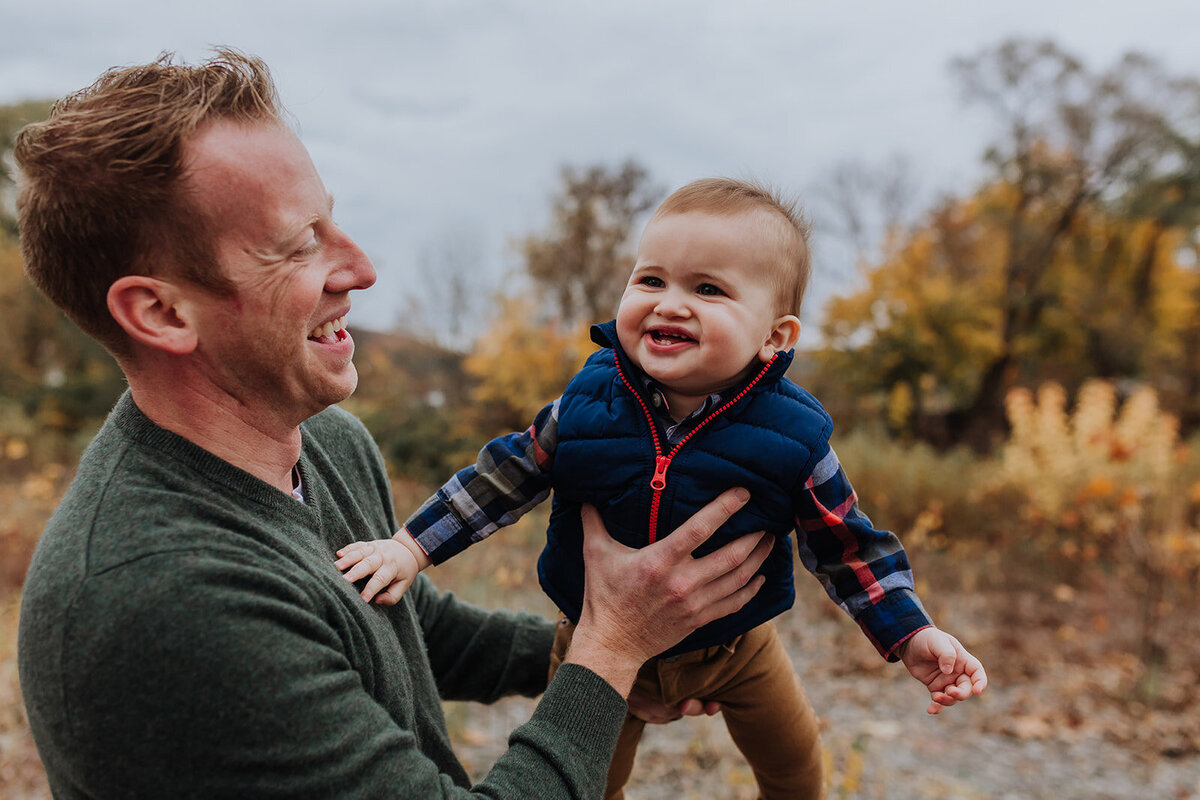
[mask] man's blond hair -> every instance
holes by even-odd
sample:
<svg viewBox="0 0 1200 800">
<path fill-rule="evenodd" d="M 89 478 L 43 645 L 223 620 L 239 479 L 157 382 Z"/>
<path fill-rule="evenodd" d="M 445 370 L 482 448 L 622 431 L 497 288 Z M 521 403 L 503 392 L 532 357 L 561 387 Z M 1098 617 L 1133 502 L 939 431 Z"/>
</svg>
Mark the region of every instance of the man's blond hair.
<svg viewBox="0 0 1200 800">
<path fill-rule="evenodd" d="M 178 276 L 218 292 L 232 289 L 216 262 L 212 234 L 193 211 L 183 178 L 185 143 L 202 126 L 217 119 L 249 123 L 283 123 L 283 110 L 265 62 L 229 49 L 218 49 L 214 57 L 196 66 L 175 64 L 170 53 L 147 65 L 111 69 L 90 86 L 55 103 L 48 120 L 23 127 L 14 144 L 14 157 L 19 170 L 18 221 L 25 270 L 33 282 L 85 332 L 119 356 L 128 351 L 129 339 L 107 310 L 107 291 L 116 279 L 131 274 Z"/>
</svg>

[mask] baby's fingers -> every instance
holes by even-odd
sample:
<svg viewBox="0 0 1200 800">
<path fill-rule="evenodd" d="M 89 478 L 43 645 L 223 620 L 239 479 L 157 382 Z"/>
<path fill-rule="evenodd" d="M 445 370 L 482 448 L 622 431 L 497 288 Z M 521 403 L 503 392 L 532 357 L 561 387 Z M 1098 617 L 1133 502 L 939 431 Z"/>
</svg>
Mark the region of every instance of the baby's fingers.
<svg viewBox="0 0 1200 800">
<path fill-rule="evenodd" d="M 368 554 L 374 551 L 374 545 L 368 542 L 356 542 L 339 549 L 335 554 L 339 560 L 334 564 L 338 569 L 342 569 L 351 564 L 356 563 Z"/>
<path fill-rule="evenodd" d="M 362 551 L 354 551 L 341 556 L 335 563 L 335 568 L 341 571 L 361 561 L 367 555 Z"/>
<path fill-rule="evenodd" d="M 383 566 L 383 559 L 381 555 L 373 552 L 363 558 L 352 565 L 349 569 L 344 572 L 344 577 L 352 583 L 356 582 L 370 574 L 375 573 Z"/>
<path fill-rule="evenodd" d="M 375 604 L 391 606 L 398 603 L 411 584 L 411 581 L 405 580 L 397 580 L 374 598 Z"/>
<path fill-rule="evenodd" d="M 386 568 L 384 568 L 374 573 L 366 585 L 361 593 L 362 598 L 369 602 L 380 592 L 389 586 L 394 577 L 394 571 Z"/>
</svg>

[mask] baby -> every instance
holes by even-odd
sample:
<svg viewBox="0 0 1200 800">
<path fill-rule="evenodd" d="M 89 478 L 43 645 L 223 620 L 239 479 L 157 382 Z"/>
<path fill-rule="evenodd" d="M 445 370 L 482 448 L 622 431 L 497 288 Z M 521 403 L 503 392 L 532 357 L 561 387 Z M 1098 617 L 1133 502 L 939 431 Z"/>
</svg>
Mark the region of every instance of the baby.
<svg viewBox="0 0 1200 800">
<path fill-rule="evenodd" d="M 541 410 L 528 430 L 500 437 L 484 447 L 475 466 L 461 470 L 419 509 L 392 539 L 355 543 L 339 551 L 336 565 L 351 582 L 369 576 L 362 597 L 387 604 L 397 601 L 420 569 L 447 559 L 519 517 L 554 491 L 547 541 L 538 563 L 540 585 L 563 613 L 551 660 L 551 674 L 568 648 L 583 599 L 582 505 L 597 508 L 611 537 L 634 549 L 655 542 L 731 485 L 748 488 L 751 499 L 696 555 L 751 532 L 766 531 L 775 538 L 772 553 L 760 570 L 765 584 L 741 610 L 703 627 L 644 666 L 634 690 L 673 706 L 694 697 L 719 704 L 731 736 L 751 765 L 764 798 L 820 797 L 823 788 L 816 719 L 771 621 L 795 602 L 791 532 L 803 564 L 889 661 L 901 660 L 931 694 L 929 714 L 984 691 L 987 681 L 983 666 L 955 638 L 935 627 L 916 596 L 907 556 L 893 533 L 877 530 L 858 508 L 856 496 L 828 442 L 833 422 L 816 399 L 784 376 L 802 326 L 797 316 L 810 273 L 807 227 L 792 206 L 760 186 L 728 179 L 705 179 L 676 190 L 656 211 L 645 230 L 615 320 L 592 328 L 592 339 L 600 346 L 558 399 Z M 609 771 L 607 798 L 621 798 L 645 722 L 629 715 Z"/>
</svg>

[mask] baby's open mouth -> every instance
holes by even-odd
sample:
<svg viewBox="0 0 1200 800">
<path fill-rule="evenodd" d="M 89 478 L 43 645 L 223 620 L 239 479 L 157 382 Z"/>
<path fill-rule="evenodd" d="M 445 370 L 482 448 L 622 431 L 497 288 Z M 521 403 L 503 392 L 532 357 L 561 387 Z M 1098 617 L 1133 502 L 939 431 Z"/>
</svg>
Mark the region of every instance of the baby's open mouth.
<svg viewBox="0 0 1200 800">
<path fill-rule="evenodd" d="M 649 333 L 650 337 L 657 343 L 666 345 L 684 342 L 696 342 L 695 338 L 682 331 L 674 330 L 651 330 Z"/>
<path fill-rule="evenodd" d="M 346 317 L 342 316 L 314 328 L 309 334 L 308 339 L 323 343 L 332 343 L 343 340 L 349 336 L 345 330 Z"/>
</svg>

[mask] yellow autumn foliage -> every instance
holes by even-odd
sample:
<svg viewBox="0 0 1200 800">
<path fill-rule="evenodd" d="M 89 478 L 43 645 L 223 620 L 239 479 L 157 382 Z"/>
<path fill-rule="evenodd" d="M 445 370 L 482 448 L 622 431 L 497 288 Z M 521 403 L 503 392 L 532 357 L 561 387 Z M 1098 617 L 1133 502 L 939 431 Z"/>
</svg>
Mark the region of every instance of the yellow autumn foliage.
<svg viewBox="0 0 1200 800">
<path fill-rule="evenodd" d="M 497 318 L 491 327 L 477 342 L 473 350 L 464 362 L 464 370 L 478 381 L 472 393 L 473 402 L 490 412 L 485 416 L 500 421 L 502 425 L 511 429 L 518 429 L 528 425 L 543 405 L 557 398 L 596 346 L 590 342 L 587 325 L 565 330 L 552 321 L 537 321 L 529 303 L 521 299 L 503 298 Z"/>
<path fill-rule="evenodd" d="M 1185 450 L 1179 439 L 1177 419 L 1160 409 L 1156 392 L 1145 385 L 1134 390 L 1122 401 L 1111 381 L 1090 380 L 1081 387 L 1073 409 L 1068 409 L 1066 393 L 1057 383 L 1044 384 L 1035 394 L 1025 389 L 1013 390 L 1006 399 L 1011 435 L 1001 454 L 999 483 L 1019 489 L 1028 502 L 1023 512 L 1027 522 L 1047 523 L 1062 535 L 1059 552 L 1074 556 L 1088 552 L 1110 562 L 1132 557 L 1150 572 L 1181 574 L 1200 567 L 1200 535 L 1187 507 L 1197 501 L 1196 486 L 1189 487 L 1181 467 Z"/>
</svg>

